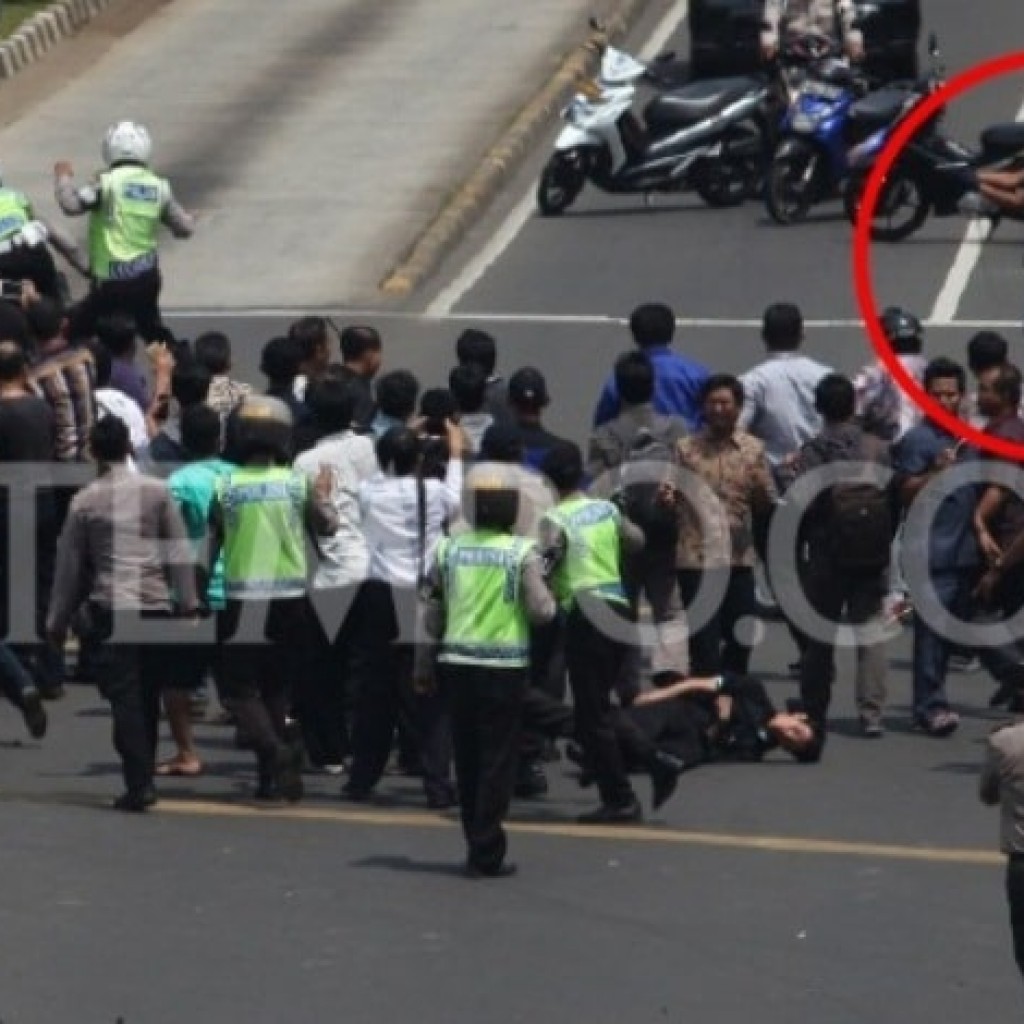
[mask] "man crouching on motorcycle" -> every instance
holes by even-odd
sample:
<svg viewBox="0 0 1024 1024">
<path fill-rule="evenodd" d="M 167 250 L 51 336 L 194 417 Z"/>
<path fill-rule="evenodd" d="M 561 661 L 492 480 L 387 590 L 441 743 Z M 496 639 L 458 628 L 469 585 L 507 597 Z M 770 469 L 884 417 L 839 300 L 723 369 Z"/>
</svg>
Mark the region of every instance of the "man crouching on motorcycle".
<svg viewBox="0 0 1024 1024">
<path fill-rule="evenodd" d="M 844 50 L 851 61 L 858 62 L 864 58 L 864 35 L 855 25 L 856 12 L 852 0 L 765 0 L 763 16 L 766 25 L 761 37 L 762 55 L 766 61 L 775 58 L 779 52 L 780 36 L 784 34 L 801 35 L 814 34 L 834 38 L 841 28 Z"/>
<path fill-rule="evenodd" d="M 30 280 L 40 294 L 61 301 L 65 300 L 66 283 L 58 272 L 48 246 L 52 246 L 81 274 L 88 276 L 88 265 L 74 241 L 53 226 L 36 217 L 30 200 L 21 192 L 8 187 L 0 179 L 0 279 L 16 281 Z"/>
<path fill-rule="evenodd" d="M 135 318 L 139 332 L 147 342 L 169 338 L 160 316 L 159 299 L 162 283 L 158 260 L 158 236 L 161 225 L 168 227 L 176 238 L 189 238 L 196 227 L 194 217 L 177 203 L 168 181 L 154 173 L 149 166 L 152 148 L 149 132 L 140 124 L 124 121 L 111 126 L 104 138 L 101 151 L 106 168 L 87 186 L 77 187 L 70 162 L 60 161 L 54 167 L 56 202 L 68 216 L 89 215 L 89 252 L 93 288 L 71 314 L 71 334 L 74 339 L 92 337 L 98 318 L 113 312 L 126 312 Z"/>
</svg>

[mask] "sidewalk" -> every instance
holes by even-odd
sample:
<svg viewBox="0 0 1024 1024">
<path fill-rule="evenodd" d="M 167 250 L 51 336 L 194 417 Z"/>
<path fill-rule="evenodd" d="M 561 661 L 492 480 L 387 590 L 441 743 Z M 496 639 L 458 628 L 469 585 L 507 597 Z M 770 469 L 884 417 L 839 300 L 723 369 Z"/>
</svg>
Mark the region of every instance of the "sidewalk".
<svg viewBox="0 0 1024 1024">
<path fill-rule="evenodd" d="M 63 88 L 0 134 L 5 178 L 33 195 L 44 215 L 59 217 L 52 202 L 50 171 L 55 158 L 71 158 L 81 179 L 97 167 L 101 135 L 109 122 L 127 116 L 147 123 L 155 139 L 154 167 L 169 175 L 183 204 L 201 212 L 198 236 L 188 243 L 165 243 L 165 307 L 201 308 L 380 303 L 377 284 L 569 49 L 586 36 L 588 16 L 605 14 L 613 0 L 517 0 L 513 5 L 466 0 L 175 0 L 111 49 L 88 73 Z M 85 223 L 72 225 L 83 238 Z"/>
</svg>

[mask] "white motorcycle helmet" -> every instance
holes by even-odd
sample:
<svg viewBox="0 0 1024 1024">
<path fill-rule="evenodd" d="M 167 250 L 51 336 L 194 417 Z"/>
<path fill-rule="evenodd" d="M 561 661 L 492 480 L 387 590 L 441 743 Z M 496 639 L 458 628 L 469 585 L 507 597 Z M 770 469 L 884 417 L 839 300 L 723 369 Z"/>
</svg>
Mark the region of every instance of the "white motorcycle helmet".
<svg viewBox="0 0 1024 1024">
<path fill-rule="evenodd" d="M 152 143 L 148 130 L 142 125 L 131 121 L 122 121 L 108 128 L 103 141 L 102 150 L 103 159 L 108 168 L 120 163 L 129 162 L 147 165 L 151 157 Z"/>
</svg>

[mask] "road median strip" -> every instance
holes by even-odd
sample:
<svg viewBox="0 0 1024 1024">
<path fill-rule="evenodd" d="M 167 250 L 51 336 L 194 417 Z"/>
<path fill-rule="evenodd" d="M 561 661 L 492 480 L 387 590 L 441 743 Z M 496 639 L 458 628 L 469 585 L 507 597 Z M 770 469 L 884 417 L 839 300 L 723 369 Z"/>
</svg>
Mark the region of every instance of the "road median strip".
<svg viewBox="0 0 1024 1024">
<path fill-rule="evenodd" d="M 606 38 L 613 41 L 625 35 L 649 6 L 650 0 L 620 0 L 606 21 L 606 32 L 601 36 L 592 32 L 585 41 L 574 48 L 542 87 L 526 104 L 505 131 L 381 283 L 380 290 L 386 295 L 401 297 L 409 295 L 427 279 L 466 234 L 502 188 L 520 168 L 552 117 L 572 92 L 581 78 L 592 74 L 598 63 L 597 39 Z"/>
</svg>

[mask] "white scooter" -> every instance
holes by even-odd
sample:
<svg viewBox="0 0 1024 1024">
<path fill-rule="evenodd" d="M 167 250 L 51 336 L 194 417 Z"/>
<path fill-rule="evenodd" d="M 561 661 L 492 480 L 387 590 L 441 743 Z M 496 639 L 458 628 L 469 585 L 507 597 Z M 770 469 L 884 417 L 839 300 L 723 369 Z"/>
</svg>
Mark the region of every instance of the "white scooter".
<svg viewBox="0 0 1024 1024">
<path fill-rule="evenodd" d="M 623 51 L 608 46 L 603 52 L 599 78 L 584 85 L 562 113 L 567 123 L 556 140 L 555 151 L 543 170 L 537 191 L 538 205 L 543 215 L 558 215 L 571 206 L 588 181 L 605 192 L 643 194 L 695 190 L 709 206 L 734 206 L 759 193 L 769 149 L 770 86 L 766 78 L 744 76 L 697 81 L 656 95 L 645 107 L 642 124 L 632 112 L 640 79 L 659 87 L 667 86 L 658 66 L 671 59 L 669 54 L 649 67 Z"/>
</svg>

